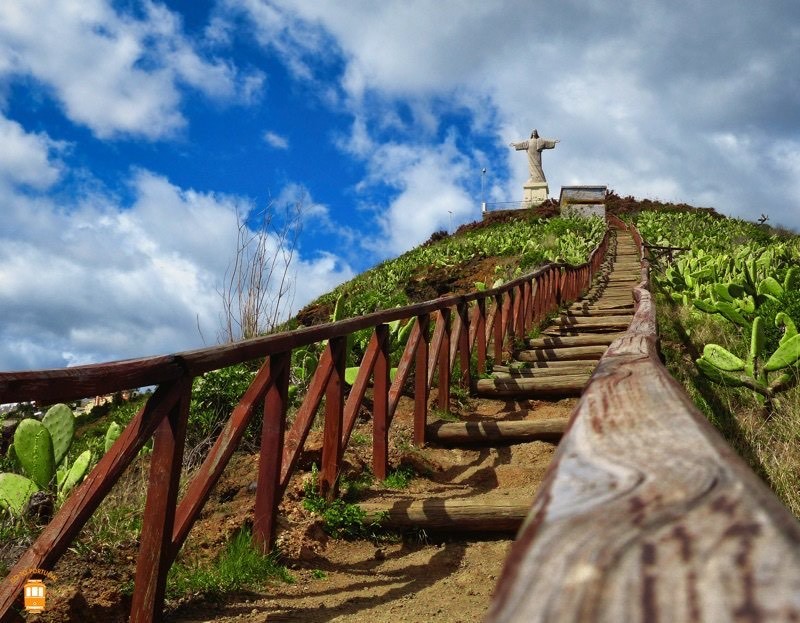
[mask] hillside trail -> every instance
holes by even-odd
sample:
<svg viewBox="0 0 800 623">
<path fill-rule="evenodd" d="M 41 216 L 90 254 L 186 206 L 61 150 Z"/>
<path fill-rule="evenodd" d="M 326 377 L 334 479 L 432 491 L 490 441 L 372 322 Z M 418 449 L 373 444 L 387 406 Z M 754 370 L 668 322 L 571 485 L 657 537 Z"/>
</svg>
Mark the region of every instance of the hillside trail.
<svg viewBox="0 0 800 623">
<path fill-rule="evenodd" d="M 403 539 L 379 541 L 329 539 L 316 524 L 306 533 L 317 539 L 313 546 L 304 545 L 286 560 L 296 581 L 292 584 L 275 583 L 257 591 L 227 596 L 223 604 L 188 604 L 165 616 L 165 622 L 188 623 L 211 621 L 257 623 L 277 621 L 377 623 L 386 622 L 469 622 L 482 620 L 513 538 L 528 511 L 579 396 L 604 351 L 630 324 L 633 312 L 632 288 L 640 281 L 638 252 L 629 234 L 618 230 L 599 275 L 588 293 L 549 322 L 537 337 L 523 340 L 505 365 L 494 365 L 491 377 L 476 381 L 477 397 L 458 421 L 435 421 L 428 425 L 426 446 L 403 455 L 419 474 L 405 490 L 397 491 L 372 487 L 363 493 L 359 503 L 369 516 L 382 516 L 382 526 L 405 532 Z M 403 404 L 395 417 L 403 427 Z"/>
</svg>

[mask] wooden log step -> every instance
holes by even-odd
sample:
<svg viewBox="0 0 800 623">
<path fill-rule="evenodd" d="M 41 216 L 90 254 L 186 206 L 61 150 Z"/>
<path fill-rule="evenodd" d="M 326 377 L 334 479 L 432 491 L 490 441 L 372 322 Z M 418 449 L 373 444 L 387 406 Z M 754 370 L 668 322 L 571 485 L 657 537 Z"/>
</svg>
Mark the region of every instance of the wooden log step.
<svg viewBox="0 0 800 623">
<path fill-rule="evenodd" d="M 489 397 L 496 396 L 523 397 L 554 396 L 579 396 L 591 375 L 585 374 L 583 375 L 566 375 L 557 377 L 506 379 L 479 379 L 476 384 L 478 394 Z"/>
<path fill-rule="evenodd" d="M 513 369 L 508 372 L 494 371 L 492 373 L 491 378 L 501 379 L 522 378 L 538 378 L 571 375 L 591 374 L 597 366 L 598 360 L 591 360 L 589 365 L 583 364 L 560 368 L 531 368 Z"/>
<path fill-rule="evenodd" d="M 623 329 L 627 329 L 633 319 L 632 315 L 591 316 L 568 316 L 564 315 L 552 320 L 552 324 L 561 326 L 590 327 L 618 327 Z"/>
<path fill-rule="evenodd" d="M 430 441 L 445 444 L 499 442 L 547 440 L 558 440 L 566 429 L 569 418 L 552 418 L 539 420 L 492 421 L 454 422 L 437 422 L 426 427 L 426 439 Z"/>
<path fill-rule="evenodd" d="M 608 309 L 632 308 L 635 304 L 631 295 L 630 299 L 618 299 L 614 300 L 603 297 L 598 297 L 595 299 L 588 298 L 580 300 L 573 304 L 572 308 L 578 307 L 582 307 L 587 305 L 597 310 Z"/>
<path fill-rule="evenodd" d="M 618 333 L 592 334 L 576 336 L 549 336 L 526 339 L 527 346 L 531 348 L 549 348 L 604 345 L 609 345 L 618 338 L 624 335 L 624 332 L 616 332 Z"/>
<path fill-rule="evenodd" d="M 590 345 L 588 346 L 575 346 L 563 348 L 550 348 L 546 347 L 521 350 L 514 352 L 514 359 L 524 362 L 537 361 L 543 361 L 596 360 L 601 358 L 607 347 L 606 345 Z"/>
<path fill-rule="evenodd" d="M 596 366 L 598 360 L 594 359 L 586 359 L 582 360 L 550 361 L 515 362 L 511 365 L 501 365 L 495 364 L 492 368 L 492 372 L 511 372 L 523 370 L 539 370 L 552 369 L 554 370 L 575 367 L 587 367 Z"/>
<path fill-rule="evenodd" d="M 551 326 L 542 331 L 542 335 L 547 336 L 576 336 L 590 334 L 600 334 L 611 333 L 620 331 L 620 327 L 605 327 L 601 326 L 593 327 L 565 326 Z"/>
<path fill-rule="evenodd" d="M 634 286 L 604 285 L 600 284 L 594 290 L 607 294 L 626 295 L 630 294 Z"/>
<path fill-rule="evenodd" d="M 379 523 L 382 527 L 394 529 L 417 528 L 428 530 L 447 530 L 513 533 L 519 529 L 530 508 L 533 498 L 526 498 L 492 495 L 483 495 L 470 498 L 416 500 L 412 498 L 383 502 L 365 502 L 357 504 L 366 514 L 365 523 Z"/>
<path fill-rule="evenodd" d="M 601 316 L 612 316 L 631 315 L 632 308 L 608 309 L 578 308 L 577 310 L 574 306 L 565 312 L 562 312 L 562 316 L 572 317 Z"/>
<path fill-rule="evenodd" d="M 597 310 L 612 309 L 632 308 L 634 304 L 633 298 L 627 299 L 611 300 L 601 296 L 596 297 L 586 297 L 582 299 L 578 299 L 569 309 L 570 310 L 588 308 Z"/>
</svg>

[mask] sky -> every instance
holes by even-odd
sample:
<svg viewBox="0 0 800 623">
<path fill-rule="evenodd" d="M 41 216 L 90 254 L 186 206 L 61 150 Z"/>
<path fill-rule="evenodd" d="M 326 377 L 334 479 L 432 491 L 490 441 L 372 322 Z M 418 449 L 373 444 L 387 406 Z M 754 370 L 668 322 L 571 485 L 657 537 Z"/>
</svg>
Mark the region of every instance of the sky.
<svg viewBox="0 0 800 623">
<path fill-rule="evenodd" d="M 528 161 L 507 144 L 527 138 L 532 130 L 561 142 L 542 156 L 552 197 L 565 185 L 605 184 L 619 194 L 712 207 L 729 215 L 800 228 L 800 4 L 796 1 L 686 0 L 494 0 L 490 2 L 455 0 L 207 0 L 10 0 L 0 7 L 0 370 L 52 368 L 173 352 L 217 343 L 221 321 L 223 280 L 235 254 L 238 219 L 298 206 L 303 224 L 288 273 L 293 286 L 287 314 L 374 264 L 420 244 L 434 232 L 480 218 L 480 202 L 521 201 Z"/>
</svg>

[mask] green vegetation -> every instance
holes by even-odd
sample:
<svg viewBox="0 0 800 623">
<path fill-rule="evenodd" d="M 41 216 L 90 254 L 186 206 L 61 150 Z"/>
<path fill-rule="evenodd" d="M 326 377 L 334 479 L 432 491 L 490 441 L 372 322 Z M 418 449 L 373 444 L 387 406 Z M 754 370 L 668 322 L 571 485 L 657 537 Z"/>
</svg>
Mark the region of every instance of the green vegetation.
<svg viewBox="0 0 800 623">
<path fill-rule="evenodd" d="M 62 499 L 85 477 L 92 459 L 92 452 L 86 449 L 71 462 L 67 458 L 74 438 L 74 416 L 69 407 L 63 404 L 57 404 L 48 410 L 41 422 L 32 418 L 23 419 L 16 428 L 13 442 L 8 451 L 8 456 L 17 463 L 25 475 L 9 472 L 0 474 L 0 507 L 17 516 L 22 514 L 31 496 L 39 491 L 47 491 Z"/>
<path fill-rule="evenodd" d="M 319 494 L 318 473 L 316 466 L 313 466 L 310 478 L 305 482 L 303 505 L 305 509 L 321 518 L 326 532 L 335 538 L 363 538 L 374 539 L 378 538 L 377 532 L 381 522 L 368 523 L 366 514 L 358 505 L 346 502 L 343 498 L 338 498 L 328 501 Z"/>
<path fill-rule="evenodd" d="M 389 473 L 383 482 L 384 486 L 390 489 L 400 490 L 407 489 L 416 475 L 415 470 L 409 465 L 402 465 Z"/>
<path fill-rule="evenodd" d="M 642 212 L 634 218 L 647 243 L 669 246 L 688 247 L 671 266 L 655 266 L 652 279 L 660 295 L 657 303 L 662 349 L 669 370 L 684 386 L 694 401 L 731 444 L 770 485 L 796 515 L 800 516 L 800 495 L 795 478 L 800 465 L 800 337 L 796 331 L 800 318 L 800 237 L 736 219 L 719 219 L 707 214 Z"/>
<path fill-rule="evenodd" d="M 170 569 L 167 580 L 167 596 L 174 598 L 192 594 L 202 594 L 208 596 L 220 596 L 232 591 L 245 589 L 252 590 L 270 580 L 278 580 L 293 584 L 294 579 L 284 566 L 280 565 L 275 554 L 264 555 L 254 546 L 250 530 L 245 528 L 235 533 L 224 549 L 212 564 L 187 566 L 179 562 L 175 563 Z"/>
<path fill-rule="evenodd" d="M 434 244 L 420 246 L 392 260 L 387 261 L 360 275 L 316 300 L 312 305 L 333 305 L 342 294 L 347 304 L 342 311 L 343 317 L 351 317 L 418 301 L 408 294 L 408 285 L 419 278 L 421 270 L 425 267 L 451 269 L 489 257 L 513 257 L 519 259 L 515 263 L 516 275 L 549 261 L 564 261 L 577 264 L 583 261 L 602 238 L 606 224 L 600 219 L 531 218 L 512 220 L 469 230 L 446 238 Z"/>
</svg>

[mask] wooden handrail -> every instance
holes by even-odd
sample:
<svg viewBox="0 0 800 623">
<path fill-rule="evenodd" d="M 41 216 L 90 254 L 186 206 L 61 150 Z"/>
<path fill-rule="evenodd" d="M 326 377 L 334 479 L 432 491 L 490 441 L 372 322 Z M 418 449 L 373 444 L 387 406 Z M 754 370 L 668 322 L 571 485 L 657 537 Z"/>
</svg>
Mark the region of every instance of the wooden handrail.
<svg viewBox="0 0 800 623">
<path fill-rule="evenodd" d="M 155 385 L 179 378 L 186 373 L 195 376 L 214 370 L 342 336 L 397 320 L 403 320 L 497 295 L 504 295 L 524 282 L 537 278 L 555 269 L 575 270 L 588 265 L 588 262 L 577 267 L 562 263 L 549 263 L 528 274 L 491 289 L 463 295 L 454 295 L 424 302 L 376 312 L 361 316 L 237 342 L 161 356 L 46 370 L 0 372 L 0 404 L 33 400 L 49 403 L 112 393 L 120 390 Z"/>
<path fill-rule="evenodd" d="M 637 308 L 628 332 L 609 347 L 575 409 L 548 472 L 499 579 L 487 622 L 622 621 L 662 622 L 695 621 L 788 621 L 800 619 L 800 524 L 722 439 L 660 362 L 657 351 L 655 306 L 648 288 L 649 262 L 642 258 L 642 282 L 634 291 Z M 636 229 L 630 230 L 641 251 L 643 243 Z"/>
<path fill-rule="evenodd" d="M 414 371 L 414 443 L 424 443 L 429 390 L 438 371 L 439 407 L 448 409 L 452 359 L 461 362 L 461 385 L 470 385 L 469 365 L 473 350 L 477 350 L 480 370 L 485 364 L 488 338 L 494 336 L 496 361 L 502 357 L 504 344 L 555 309 L 557 304 L 586 290 L 600 267 L 611 236 L 609 229 L 583 265 L 550 263 L 496 288 L 433 300 L 336 322 L 178 354 L 54 370 L 0 373 L 0 403 L 36 400 L 45 404 L 151 385 L 158 388 L 111 449 L 73 493 L 0 585 L 0 623 L 15 621 L 26 569 L 51 569 L 149 438 L 155 438 L 143 523 L 144 529 L 137 565 L 131 621 L 146 623 L 156 620 L 162 608 L 166 574 L 245 431 L 257 405 L 263 401 L 264 408 L 253 537 L 266 552 L 273 544 L 277 508 L 298 461 L 323 395 L 326 399 L 321 488 L 334 491 L 344 449 L 369 381 L 373 377 L 374 417 L 373 460 L 376 474 L 385 475 L 387 463 L 387 433 L 412 367 Z M 193 377 L 212 370 L 257 359 L 265 362 L 232 413 L 180 501 L 178 487 Z M 328 341 L 291 428 L 286 430 L 287 392 L 292 349 Z M 373 339 L 359 371 L 356 384 L 345 403 L 343 389 L 345 338 L 361 329 L 373 329 Z M 397 320 L 414 321 L 394 382 L 389 385 L 388 323 Z M 437 320 L 429 350 L 431 318 Z M 471 302 L 476 302 L 473 321 L 468 310 Z"/>
</svg>

